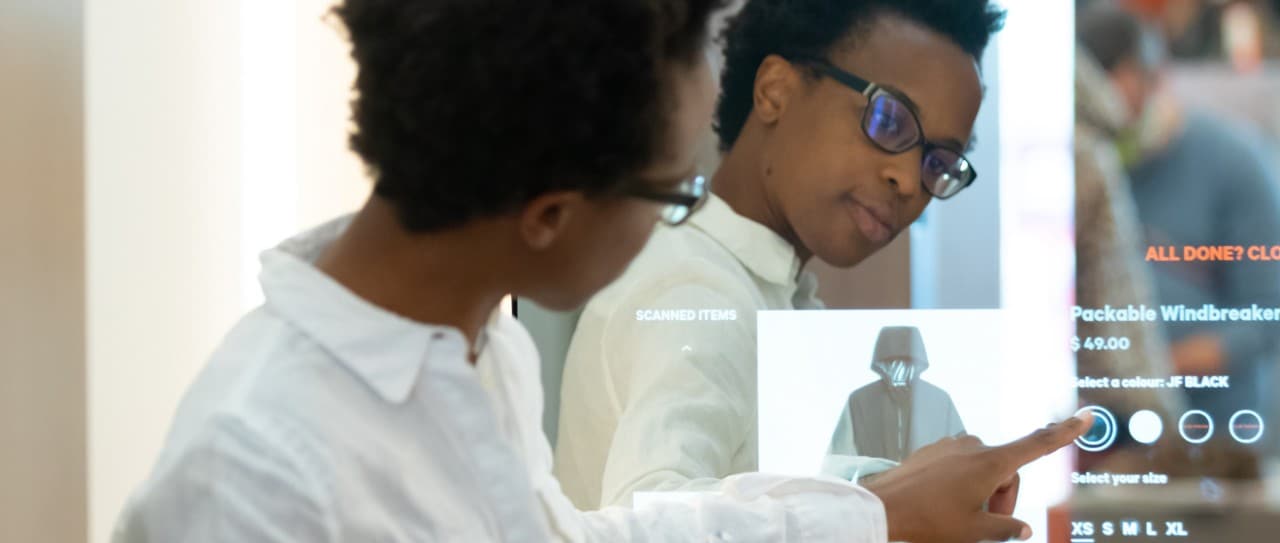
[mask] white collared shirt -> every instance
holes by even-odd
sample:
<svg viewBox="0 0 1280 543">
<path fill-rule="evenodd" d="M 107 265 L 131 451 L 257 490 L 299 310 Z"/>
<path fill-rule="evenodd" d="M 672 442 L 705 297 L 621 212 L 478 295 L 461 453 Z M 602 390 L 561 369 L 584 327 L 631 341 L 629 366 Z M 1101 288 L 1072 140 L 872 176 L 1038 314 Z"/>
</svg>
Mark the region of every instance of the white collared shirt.
<svg viewBox="0 0 1280 543">
<path fill-rule="evenodd" d="M 541 429 L 542 395 L 536 351 L 525 329 L 510 316 L 497 311 L 485 329 L 486 343 L 475 366 L 469 365 L 467 343 L 459 330 L 412 322 L 369 304 L 315 268 L 311 263 L 348 223 L 339 219 L 264 253 L 261 280 L 267 302 L 235 326 L 185 395 L 153 473 L 134 493 L 117 527 L 116 542 L 381 542 L 704 541 L 767 542 L 885 541 L 883 506 L 868 491 L 833 480 L 792 480 L 756 474 L 733 479 L 720 496 L 705 496 L 692 503 L 661 503 L 637 512 L 618 507 L 588 514 L 575 510 L 551 474 L 551 451 Z"/>
<path fill-rule="evenodd" d="M 659 229 L 622 277 L 592 299 L 582 312 L 566 359 L 554 472 L 577 507 L 588 509 L 632 503 L 633 493 L 641 491 L 699 491 L 716 489 L 730 475 L 757 470 L 757 404 L 756 311 L 821 308 L 813 275 L 801 272 L 801 262 L 790 244 L 768 228 L 736 213 L 721 199 L 713 195 L 687 226 Z M 892 467 L 894 463 L 858 457 L 827 458 L 825 473 L 852 479 Z"/>
</svg>

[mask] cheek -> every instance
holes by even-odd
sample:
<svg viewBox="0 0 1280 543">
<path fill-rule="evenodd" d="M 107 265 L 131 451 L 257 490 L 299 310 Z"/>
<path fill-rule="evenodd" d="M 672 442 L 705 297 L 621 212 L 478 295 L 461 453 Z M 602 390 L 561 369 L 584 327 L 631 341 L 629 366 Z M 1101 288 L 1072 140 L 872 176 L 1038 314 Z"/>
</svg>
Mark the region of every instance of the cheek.
<svg viewBox="0 0 1280 543">
<path fill-rule="evenodd" d="M 625 213 L 626 220 L 622 221 L 625 227 L 618 234 L 616 239 L 612 241 L 616 249 L 618 258 L 623 261 L 624 268 L 646 245 L 660 219 L 659 215 L 660 209 L 652 204 L 641 202 L 634 202 Z"/>
<path fill-rule="evenodd" d="M 792 169 L 788 171 L 786 176 L 775 180 L 777 198 L 793 231 L 803 244 L 811 248 L 817 245 L 835 243 L 834 238 L 845 238 L 853 227 L 853 220 L 849 214 L 848 194 L 858 191 L 858 179 L 868 177 L 859 168 L 856 144 L 834 145 L 815 145 L 810 154 L 797 156 Z"/>
<path fill-rule="evenodd" d="M 857 173 L 858 146 L 853 143 L 825 141 L 811 138 L 790 147 L 783 155 L 782 159 L 773 163 L 774 173 L 769 181 L 772 191 L 790 212 L 801 212 L 801 208 L 827 204 L 831 200 L 853 189 Z"/>
<path fill-rule="evenodd" d="M 603 282 L 602 287 L 620 275 L 646 244 L 657 222 L 658 211 L 654 205 L 638 201 L 628 201 L 612 207 L 601 220 L 610 227 L 594 229 L 592 254 L 586 258 L 592 258 L 597 282 Z"/>
<path fill-rule="evenodd" d="M 925 191 L 921 189 L 920 194 L 907 203 L 904 209 L 904 222 L 900 227 L 904 230 L 920 218 L 924 211 L 934 198 Z"/>
<path fill-rule="evenodd" d="M 793 181 L 809 184 L 813 183 L 812 176 L 838 172 L 847 155 L 858 145 L 860 134 L 856 119 L 852 118 L 852 113 L 843 109 L 830 107 L 818 100 L 810 100 L 788 110 L 771 138 L 769 153 L 771 161 L 775 167 L 779 165 L 790 173 L 804 176 Z"/>
<path fill-rule="evenodd" d="M 617 279 L 644 246 L 652 232 L 656 216 L 653 208 L 625 202 L 601 206 L 578 224 L 572 237 L 544 262 L 554 283 L 547 292 L 546 299 L 538 300 L 552 309 L 568 310 L 580 307 L 599 291 Z"/>
</svg>

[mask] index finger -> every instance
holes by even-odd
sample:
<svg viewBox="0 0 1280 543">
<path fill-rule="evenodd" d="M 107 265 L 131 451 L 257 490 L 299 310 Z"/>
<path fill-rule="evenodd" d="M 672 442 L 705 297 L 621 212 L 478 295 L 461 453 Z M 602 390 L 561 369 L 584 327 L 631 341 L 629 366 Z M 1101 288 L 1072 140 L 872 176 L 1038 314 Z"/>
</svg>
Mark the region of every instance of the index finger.
<svg viewBox="0 0 1280 543">
<path fill-rule="evenodd" d="M 1048 455 L 1070 444 L 1089 430 L 1093 423 L 1093 415 L 1086 412 L 1072 417 L 1059 424 L 1038 430 L 1029 435 L 1011 443 L 997 448 L 1002 456 L 1011 464 L 1011 468 L 1015 469 Z"/>
</svg>

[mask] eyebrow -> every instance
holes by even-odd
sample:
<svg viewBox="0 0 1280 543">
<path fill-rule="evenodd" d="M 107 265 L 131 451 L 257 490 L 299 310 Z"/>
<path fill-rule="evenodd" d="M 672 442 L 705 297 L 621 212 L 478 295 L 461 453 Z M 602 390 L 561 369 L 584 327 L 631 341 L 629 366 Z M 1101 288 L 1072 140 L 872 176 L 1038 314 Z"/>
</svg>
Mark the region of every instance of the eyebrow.
<svg viewBox="0 0 1280 543">
<path fill-rule="evenodd" d="M 946 148 L 964 155 L 972 152 L 976 144 L 976 136 L 972 136 L 967 145 L 954 138 L 947 138 L 935 139 L 926 140 L 936 145 Z"/>
<path fill-rule="evenodd" d="M 978 139 L 976 134 L 971 134 L 966 145 L 959 140 L 954 138 L 945 138 L 934 140 L 926 140 L 950 149 L 964 155 L 966 155 L 974 150 Z M 912 99 L 908 93 L 899 88 L 889 85 L 873 83 L 883 89 L 892 92 L 893 95 L 903 101 L 918 119 L 921 114 L 921 109 Z M 983 85 L 984 93 L 986 87 Z"/>
<path fill-rule="evenodd" d="M 915 115 L 920 116 L 921 109 L 916 102 L 912 99 L 908 93 L 901 89 L 893 86 L 875 83 L 872 83 L 881 88 L 892 92 L 894 96 L 902 100 Z"/>
<path fill-rule="evenodd" d="M 944 138 L 930 141 L 962 154 L 968 154 L 974 150 L 977 140 L 977 135 L 971 135 L 968 144 L 964 144 L 960 140 L 953 138 Z M 911 98 L 908 93 L 898 88 L 888 85 L 877 85 L 886 90 L 892 91 L 895 96 L 903 101 L 912 111 L 917 117 L 920 115 L 921 109 Z"/>
</svg>

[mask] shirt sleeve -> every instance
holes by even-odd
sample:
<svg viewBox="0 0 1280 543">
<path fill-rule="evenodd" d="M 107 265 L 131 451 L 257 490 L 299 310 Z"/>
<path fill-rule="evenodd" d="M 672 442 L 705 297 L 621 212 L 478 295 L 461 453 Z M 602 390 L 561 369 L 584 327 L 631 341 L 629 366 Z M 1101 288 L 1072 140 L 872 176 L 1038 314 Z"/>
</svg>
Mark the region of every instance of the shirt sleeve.
<svg viewBox="0 0 1280 543">
<path fill-rule="evenodd" d="M 587 512 L 577 510 L 561 490 L 551 471 L 551 449 L 544 435 L 536 453 L 532 454 L 531 477 L 553 533 L 553 541 L 565 543 L 887 543 L 888 529 L 883 503 L 868 490 L 849 482 L 831 478 L 797 478 L 756 473 L 734 475 L 722 481 L 715 492 L 680 493 L 654 500 L 636 509 L 618 506 Z M 526 424 L 537 423 L 532 417 Z"/>
<path fill-rule="evenodd" d="M 643 290 L 628 298 L 636 302 L 620 304 L 606 325 L 603 342 L 611 347 L 605 361 L 619 417 L 602 478 L 601 503 L 605 505 L 629 505 L 635 491 L 692 491 L 717 489 L 721 479 L 738 472 L 754 470 L 754 449 L 746 453 L 753 458 L 749 466 L 734 462 L 746 446 L 754 448 L 756 413 L 755 312 L 751 306 L 734 300 L 751 299 L 746 295 L 727 295 L 708 281 L 687 281 L 651 294 Z M 681 310 L 728 309 L 736 312 L 736 321 L 671 320 L 653 321 L 635 319 L 633 307 L 641 306 L 649 308 Z"/>
<path fill-rule="evenodd" d="M 678 499 L 656 501 L 636 510 L 614 507 L 595 512 L 582 513 L 584 541 L 593 543 L 620 542 L 809 543 L 886 543 L 887 528 L 883 506 L 879 500 L 868 491 L 850 483 L 833 479 L 803 479 L 753 473 L 733 476 L 725 480 L 720 493 L 699 494 Z"/>
<path fill-rule="evenodd" d="M 577 511 L 552 474 L 552 449 L 541 430 L 542 392 L 536 371 L 529 367 L 513 373 L 520 426 L 525 429 L 528 469 L 537 497 L 547 517 L 553 541 L 571 543 L 886 543 L 888 530 L 883 505 L 875 495 L 860 486 L 835 478 L 794 478 L 754 473 L 734 475 L 716 482 L 714 492 L 687 494 L 656 500 L 638 509 L 616 506 L 589 512 Z M 528 359 L 537 361 L 537 353 L 530 340 L 521 340 Z"/>
<path fill-rule="evenodd" d="M 330 515 L 314 484 L 289 456 L 237 419 L 217 419 L 174 458 L 161 462 L 153 476 L 130 502 L 113 538 L 113 543 L 178 543 L 217 542 L 272 543 L 335 542 L 329 522 Z"/>
</svg>

